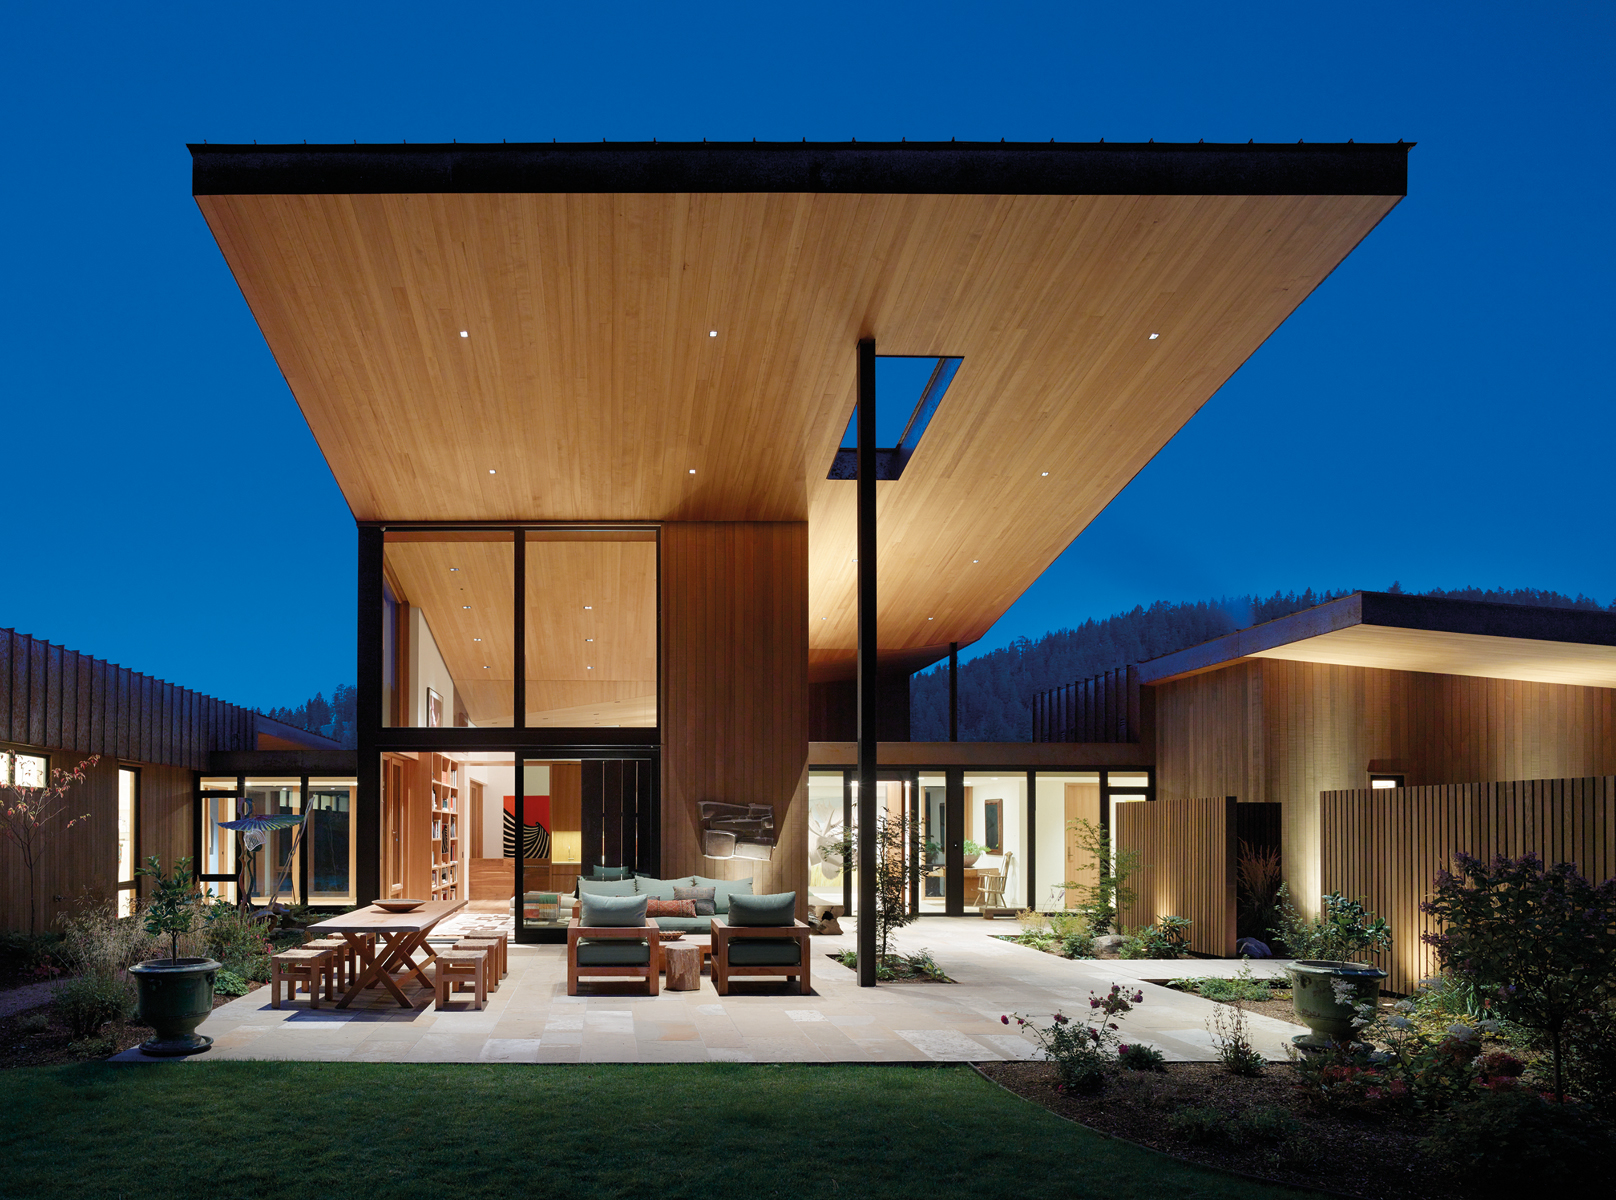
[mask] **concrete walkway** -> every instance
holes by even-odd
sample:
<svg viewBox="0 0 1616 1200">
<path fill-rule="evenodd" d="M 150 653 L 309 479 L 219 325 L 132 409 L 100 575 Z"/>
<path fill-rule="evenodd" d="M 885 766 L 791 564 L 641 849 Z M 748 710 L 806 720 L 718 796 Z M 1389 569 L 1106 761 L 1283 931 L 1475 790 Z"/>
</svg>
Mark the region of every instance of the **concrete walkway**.
<svg viewBox="0 0 1616 1200">
<path fill-rule="evenodd" d="M 566 996 L 564 946 L 511 946 L 509 974 L 482 1013 L 460 1000 L 441 1013 L 431 1004 L 408 1013 L 378 991 L 345 1011 L 308 1008 L 306 999 L 277 1011 L 269 1008 L 267 990 L 254 992 L 216 1010 L 198 1031 L 216 1038 L 213 1051 L 188 1061 L 231 1059 L 430 1062 L 785 1061 L 862 1062 L 986 1061 L 1035 1057 L 1036 1045 L 999 1018 L 1018 1013 L 1045 1023 L 1057 1009 L 1075 1017 L 1087 1014 L 1090 991 L 1104 993 L 1113 981 L 1140 986 L 1145 1001 L 1123 1020 L 1123 1039 L 1153 1044 L 1170 1060 L 1204 1061 L 1216 1057 L 1205 1026 L 1214 1004 L 1144 981 L 1188 975 L 1233 975 L 1241 963 L 1203 960 L 1154 961 L 1066 960 L 990 937 L 1018 929 L 1013 922 L 931 918 L 901 932 L 901 950 L 929 948 L 956 985 L 905 983 L 859 989 L 855 974 L 825 955 L 853 945 L 852 929 L 839 938 L 813 938 L 813 994 L 803 997 L 772 981 L 737 982 L 729 996 L 719 997 L 704 973 L 700 990 L 648 997 L 625 984 L 602 982 L 588 996 Z M 1289 1039 L 1302 1028 L 1253 1014 L 1249 1026 L 1255 1047 L 1271 1059 L 1283 1059 Z M 1281 961 L 1252 963 L 1254 975 L 1281 974 Z"/>
</svg>

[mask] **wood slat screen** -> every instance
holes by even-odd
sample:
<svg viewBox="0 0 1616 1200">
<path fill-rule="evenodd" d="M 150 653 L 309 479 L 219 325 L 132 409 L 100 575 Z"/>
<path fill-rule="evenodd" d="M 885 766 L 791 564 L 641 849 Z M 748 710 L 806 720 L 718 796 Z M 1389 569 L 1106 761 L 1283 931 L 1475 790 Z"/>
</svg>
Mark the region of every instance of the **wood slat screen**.
<svg viewBox="0 0 1616 1200">
<path fill-rule="evenodd" d="M 1394 940 L 1390 951 L 1374 960 L 1390 973 L 1385 989 L 1405 994 L 1437 970 L 1434 953 L 1421 940 L 1421 934 L 1435 930 L 1431 919 L 1418 911 L 1439 869 L 1450 866 L 1456 850 L 1484 858 L 1535 852 L 1547 863 L 1574 861 L 1583 875 L 1598 882 L 1616 875 L 1616 776 L 1321 792 L 1323 893 L 1339 892 L 1363 902 L 1390 923 Z"/>
<path fill-rule="evenodd" d="M 1081 743 L 1131 743 L 1139 741 L 1139 677 L 1137 667 L 1131 665 L 1104 672 L 1087 679 L 1038 692 L 1033 696 L 1033 740 L 1042 742 Z"/>
<path fill-rule="evenodd" d="M 1164 914 L 1191 918 L 1190 948 L 1197 953 L 1226 956 L 1234 954 L 1236 934 L 1236 798 L 1235 797 L 1118 803 L 1115 807 L 1116 847 L 1137 851 L 1142 864 L 1132 883 L 1138 899 L 1121 913 L 1121 921 L 1129 931 L 1152 924 Z"/>
<path fill-rule="evenodd" d="M 205 771 L 209 752 L 255 749 L 256 731 L 253 711 L 6 629 L 0 629 L 0 741 L 20 745 Z M 58 760 L 52 766 L 72 765 Z"/>
</svg>

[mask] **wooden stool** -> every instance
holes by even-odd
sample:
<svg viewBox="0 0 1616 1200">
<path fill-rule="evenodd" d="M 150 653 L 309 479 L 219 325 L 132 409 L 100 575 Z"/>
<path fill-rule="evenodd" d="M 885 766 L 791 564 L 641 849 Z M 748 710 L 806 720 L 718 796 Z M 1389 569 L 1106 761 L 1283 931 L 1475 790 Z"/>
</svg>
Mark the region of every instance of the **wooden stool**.
<svg viewBox="0 0 1616 1200">
<path fill-rule="evenodd" d="M 455 950 L 439 951 L 435 960 L 435 996 L 437 1005 L 440 1009 L 448 1003 L 451 991 L 468 983 L 473 984 L 474 1008 L 482 1011 L 486 1002 L 489 953 L 485 950 Z"/>
<path fill-rule="evenodd" d="M 327 989 L 328 997 L 332 995 L 330 981 L 334 965 L 331 950 L 305 948 L 285 951 L 271 956 L 271 1007 L 278 1010 L 281 1006 L 281 984 L 284 980 L 288 986 L 287 1003 L 293 1002 L 300 981 L 307 985 L 311 1009 L 318 1009 L 320 1004 L 319 990 L 323 984 Z"/>
<path fill-rule="evenodd" d="M 495 941 L 499 942 L 498 971 L 499 977 L 503 978 L 508 972 L 508 955 L 509 935 L 502 931 L 496 932 L 472 932 L 465 935 L 461 940 L 466 941 Z"/>
<path fill-rule="evenodd" d="M 506 973 L 503 944 L 492 938 L 467 937 L 456 942 L 454 949 L 486 950 L 490 957 L 490 990 L 497 990 L 498 982 Z"/>
<path fill-rule="evenodd" d="M 331 951 L 333 958 L 330 978 L 332 987 L 345 991 L 347 987 L 357 976 L 360 968 L 353 947 L 344 939 L 339 937 L 313 940 L 303 944 L 299 949 L 318 949 Z M 332 996 L 332 992 L 328 989 L 328 997 Z"/>
<path fill-rule="evenodd" d="M 666 971 L 666 988 L 671 991 L 678 990 L 699 990 L 701 985 L 702 947 L 698 945 L 665 944 L 661 949 Z"/>
</svg>

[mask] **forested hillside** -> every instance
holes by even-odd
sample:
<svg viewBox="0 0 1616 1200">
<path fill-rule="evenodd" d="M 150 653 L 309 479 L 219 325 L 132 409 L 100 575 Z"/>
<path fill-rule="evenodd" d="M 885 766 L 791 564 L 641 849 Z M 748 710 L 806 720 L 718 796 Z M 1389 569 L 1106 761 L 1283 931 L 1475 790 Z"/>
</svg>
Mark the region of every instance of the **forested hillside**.
<svg viewBox="0 0 1616 1200">
<path fill-rule="evenodd" d="M 270 708 L 264 715 L 289 725 L 337 740 L 346 749 L 356 749 L 356 687 L 340 683 L 333 691 L 333 695 L 328 703 L 321 692 L 294 708 Z"/>
<path fill-rule="evenodd" d="M 1159 602 L 1069 629 L 1057 629 L 1037 639 L 1024 638 L 961 665 L 959 675 L 959 737 L 969 741 L 1025 741 L 1031 738 L 1030 700 L 1036 691 L 1090 677 L 1101 672 L 1167 654 L 1349 594 L 1350 590 L 1316 592 L 1310 589 L 1300 593 L 1278 593 L 1265 598 L 1248 596 L 1186 603 Z M 911 737 L 919 742 L 948 739 L 948 675 L 946 662 L 914 676 L 911 682 Z M 1538 589 L 1490 590 L 1470 588 L 1432 590 L 1414 594 L 1489 602 L 1600 610 L 1597 600 Z M 1402 591 L 1395 582 L 1389 591 Z"/>
</svg>

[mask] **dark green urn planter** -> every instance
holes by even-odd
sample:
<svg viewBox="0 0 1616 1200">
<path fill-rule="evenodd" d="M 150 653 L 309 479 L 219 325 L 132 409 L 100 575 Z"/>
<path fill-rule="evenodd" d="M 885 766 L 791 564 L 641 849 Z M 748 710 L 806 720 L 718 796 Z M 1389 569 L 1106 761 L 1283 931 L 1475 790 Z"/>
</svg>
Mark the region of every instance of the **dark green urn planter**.
<svg viewBox="0 0 1616 1200">
<path fill-rule="evenodd" d="M 1291 1039 L 1299 1046 L 1324 1049 L 1332 1042 L 1347 1044 L 1355 1039 L 1356 1030 L 1353 1025 L 1355 1004 L 1378 1005 L 1380 983 L 1388 975 L 1384 970 L 1365 964 L 1325 960 L 1296 960 L 1285 969 L 1291 978 L 1294 1012 L 1312 1032 Z M 1344 1001 L 1337 999 L 1335 984 L 1338 980 L 1350 990 L 1350 998 Z"/>
<path fill-rule="evenodd" d="M 205 958 L 152 959 L 129 968 L 138 988 L 138 1021 L 155 1029 L 155 1036 L 140 1045 L 142 1053 L 157 1056 L 183 1056 L 207 1050 L 212 1044 L 213 1038 L 195 1034 L 195 1029 L 212 1011 L 215 973 L 222 967 L 219 962 Z"/>
</svg>

